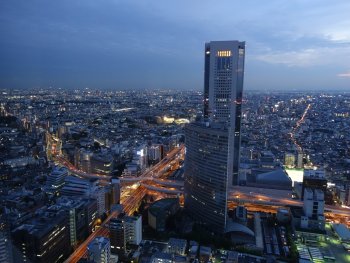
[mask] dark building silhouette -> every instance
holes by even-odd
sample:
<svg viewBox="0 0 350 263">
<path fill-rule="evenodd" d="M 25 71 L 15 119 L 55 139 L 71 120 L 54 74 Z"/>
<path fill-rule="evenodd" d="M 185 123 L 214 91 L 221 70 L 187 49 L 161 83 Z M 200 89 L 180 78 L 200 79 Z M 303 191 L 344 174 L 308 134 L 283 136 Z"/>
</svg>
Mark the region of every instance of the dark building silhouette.
<svg viewBox="0 0 350 263">
<path fill-rule="evenodd" d="M 56 213 L 46 212 L 32 219 L 18 227 L 12 231 L 12 236 L 14 244 L 22 255 L 22 261 L 29 261 L 33 263 L 61 262 L 71 253 L 68 220 L 66 213 L 62 211 Z"/>
</svg>

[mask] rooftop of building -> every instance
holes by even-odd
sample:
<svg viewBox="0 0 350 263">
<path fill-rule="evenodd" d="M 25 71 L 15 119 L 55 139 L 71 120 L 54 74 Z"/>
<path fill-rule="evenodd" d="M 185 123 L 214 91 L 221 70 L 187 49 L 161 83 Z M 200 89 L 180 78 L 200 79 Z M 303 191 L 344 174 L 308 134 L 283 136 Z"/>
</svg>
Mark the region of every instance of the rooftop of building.
<svg viewBox="0 0 350 263">
<path fill-rule="evenodd" d="M 276 184 L 280 184 L 282 185 L 287 184 L 291 184 L 292 182 L 285 171 L 281 168 L 278 168 L 272 171 L 260 174 L 257 175 L 257 182 L 262 183 L 268 184 L 269 183 Z"/>
<path fill-rule="evenodd" d="M 332 227 L 334 230 L 342 240 L 345 240 L 350 241 L 350 230 L 345 226 L 347 225 L 341 224 L 332 224 Z"/>
<path fill-rule="evenodd" d="M 40 238 L 46 235 L 52 231 L 53 229 L 57 227 L 57 225 L 66 220 L 66 216 L 64 212 L 62 211 L 56 211 L 52 212 L 43 212 L 28 220 L 23 224 L 13 230 L 14 232 L 22 230 L 24 230 L 30 234 L 39 238 Z"/>
<path fill-rule="evenodd" d="M 154 253 L 152 257 L 160 260 L 167 260 L 171 261 L 172 259 L 172 254 L 163 252 L 157 252 L 155 253 Z"/>
<path fill-rule="evenodd" d="M 187 240 L 185 239 L 174 238 L 170 238 L 168 242 L 168 246 L 186 246 L 187 244 Z"/>
<path fill-rule="evenodd" d="M 160 213 L 164 213 L 167 209 L 169 209 L 180 202 L 178 198 L 165 198 L 167 199 L 162 199 L 155 202 L 149 207 L 149 212 L 154 215 L 156 216 L 160 214 Z"/>
<path fill-rule="evenodd" d="M 236 222 L 231 221 L 233 220 L 228 220 L 226 227 L 226 233 L 235 232 L 240 232 L 250 236 L 255 236 L 254 232 L 246 226 L 238 223 Z"/>
<path fill-rule="evenodd" d="M 124 222 L 135 222 L 141 219 L 142 221 L 142 216 L 140 215 L 136 216 L 124 216 L 123 219 Z"/>
<path fill-rule="evenodd" d="M 87 249 L 90 250 L 96 249 L 100 250 L 104 248 L 110 244 L 110 242 L 108 238 L 104 237 L 97 237 L 94 239 L 88 244 Z"/>
</svg>

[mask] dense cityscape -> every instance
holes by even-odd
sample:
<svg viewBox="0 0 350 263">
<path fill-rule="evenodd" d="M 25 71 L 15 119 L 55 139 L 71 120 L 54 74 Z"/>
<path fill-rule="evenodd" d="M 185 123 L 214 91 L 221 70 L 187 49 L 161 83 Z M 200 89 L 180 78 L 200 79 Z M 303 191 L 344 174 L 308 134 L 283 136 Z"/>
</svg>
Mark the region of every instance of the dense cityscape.
<svg viewBox="0 0 350 263">
<path fill-rule="evenodd" d="M 350 66 L 349 1 L 257 1 L 154 1 L 93 0 L 27 1 L 0 1 L 0 263 L 313 263 L 350 263 Z"/>
<path fill-rule="evenodd" d="M 300 92 L 245 92 L 242 103 L 241 154 L 239 178 L 239 186 L 231 186 L 228 198 L 228 215 L 234 224 L 232 231 L 219 238 L 211 239 L 212 233 L 203 226 L 196 224 L 183 208 L 184 174 L 184 126 L 199 119 L 203 113 L 203 93 L 198 91 L 173 91 L 169 90 L 135 91 L 68 90 L 48 88 L 33 90 L 1 90 L 1 251 L 3 262 L 51 262 L 54 257 L 61 262 L 106 262 L 90 260 L 89 255 L 105 249 L 105 242 L 110 248 L 110 261 L 171 262 L 185 262 L 194 260 L 220 262 L 270 262 L 275 259 L 293 262 L 298 257 L 315 257 L 315 252 L 309 246 L 316 247 L 319 254 L 343 262 L 349 258 L 349 241 L 345 231 L 350 225 L 350 196 L 349 127 L 350 93 Z M 301 196 L 307 174 L 316 174 L 315 183 L 324 193 L 325 209 L 321 227 L 300 227 L 300 215 L 303 206 Z"/>
</svg>

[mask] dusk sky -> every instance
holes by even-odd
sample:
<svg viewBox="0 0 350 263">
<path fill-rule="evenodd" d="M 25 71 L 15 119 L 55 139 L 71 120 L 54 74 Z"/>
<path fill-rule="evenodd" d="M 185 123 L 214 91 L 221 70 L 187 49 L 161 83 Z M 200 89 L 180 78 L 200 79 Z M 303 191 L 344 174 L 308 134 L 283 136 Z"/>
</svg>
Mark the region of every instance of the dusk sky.
<svg viewBox="0 0 350 263">
<path fill-rule="evenodd" d="M 203 89 L 204 43 L 213 40 L 235 40 L 246 41 L 245 81 L 244 86 L 246 90 L 350 90 L 350 1 L 300 0 L 252 0 L 244 1 L 162 0 L 156 1 L 80 0 L 32 1 L 2 0 L 0 4 L 0 88 L 30 88 L 34 87 L 91 88 L 139 89 L 144 88 Z"/>
</svg>

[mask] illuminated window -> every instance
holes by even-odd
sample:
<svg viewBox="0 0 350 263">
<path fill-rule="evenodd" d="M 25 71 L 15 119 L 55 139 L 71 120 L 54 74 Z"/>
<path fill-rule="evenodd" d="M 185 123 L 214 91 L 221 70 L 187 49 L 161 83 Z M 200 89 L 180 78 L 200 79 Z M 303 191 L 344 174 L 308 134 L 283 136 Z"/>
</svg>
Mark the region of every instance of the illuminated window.
<svg viewBox="0 0 350 263">
<path fill-rule="evenodd" d="M 217 56 L 220 57 L 227 57 L 231 56 L 231 51 L 229 50 L 226 50 L 222 51 L 217 51 Z"/>
</svg>

